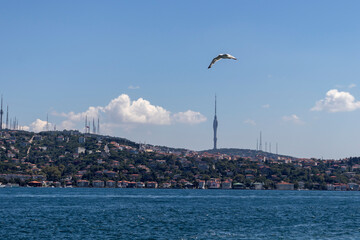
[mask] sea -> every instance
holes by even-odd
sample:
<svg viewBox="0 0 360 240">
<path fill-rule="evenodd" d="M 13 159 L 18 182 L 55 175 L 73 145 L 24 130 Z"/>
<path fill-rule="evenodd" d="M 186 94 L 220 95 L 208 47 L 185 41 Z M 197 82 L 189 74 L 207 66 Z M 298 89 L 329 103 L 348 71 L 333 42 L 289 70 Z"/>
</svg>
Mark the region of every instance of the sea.
<svg viewBox="0 0 360 240">
<path fill-rule="evenodd" d="M 306 191 L 282 191 L 266 190 L 262 191 L 246 190 L 194 190 L 172 189 L 107 189 L 85 188 L 0 188 L 0 239 L 184 239 L 360 239 L 360 192 Z"/>
</svg>

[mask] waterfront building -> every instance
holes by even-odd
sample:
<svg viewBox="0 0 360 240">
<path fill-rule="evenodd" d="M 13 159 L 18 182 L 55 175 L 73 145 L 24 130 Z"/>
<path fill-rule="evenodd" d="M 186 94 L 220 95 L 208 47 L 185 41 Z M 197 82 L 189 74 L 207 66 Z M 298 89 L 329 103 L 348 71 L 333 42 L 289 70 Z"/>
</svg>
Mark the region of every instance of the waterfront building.
<svg viewBox="0 0 360 240">
<path fill-rule="evenodd" d="M 356 183 L 348 183 L 348 189 L 351 191 L 359 191 L 359 185 Z"/>
<path fill-rule="evenodd" d="M 220 180 L 218 179 L 212 179 L 208 181 L 207 180 L 207 185 L 208 189 L 219 189 L 220 187 Z"/>
<path fill-rule="evenodd" d="M 93 187 L 102 188 L 104 187 L 104 181 L 98 180 L 94 180 L 92 183 Z"/>
<path fill-rule="evenodd" d="M 77 186 L 80 187 L 89 187 L 89 185 L 90 185 L 88 180 L 78 180 L 77 182 Z M 70 184 L 71 186 L 71 181 Z"/>
<path fill-rule="evenodd" d="M 157 188 L 158 187 L 158 183 L 156 182 L 147 182 L 146 185 L 147 188 Z"/>
<path fill-rule="evenodd" d="M 171 183 L 167 182 L 168 183 L 163 183 L 162 186 L 162 188 L 170 188 L 171 187 Z"/>
<path fill-rule="evenodd" d="M 332 184 L 327 184 L 327 190 L 330 191 L 334 191 L 335 189 L 334 185 Z"/>
<path fill-rule="evenodd" d="M 231 189 L 232 187 L 232 182 L 228 180 L 224 180 L 226 181 L 222 182 L 221 187 L 223 189 Z"/>
<path fill-rule="evenodd" d="M 347 184 L 345 184 L 335 183 L 334 186 L 334 190 L 337 191 L 346 191 L 347 189 Z"/>
<path fill-rule="evenodd" d="M 263 183 L 255 182 L 254 185 L 254 190 L 263 190 L 264 188 L 263 187 Z"/>
<path fill-rule="evenodd" d="M 128 182 L 127 187 L 128 188 L 136 188 L 136 182 Z"/>
<path fill-rule="evenodd" d="M 106 187 L 111 188 L 115 188 L 116 186 L 116 182 L 112 180 L 108 180 L 107 182 L 106 180 Z"/>
<path fill-rule="evenodd" d="M 123 181 L 119 181 L 117 185 L 119 188 L 127 188 L 129 182 L 124 180 Z"/>
<path fill-rule="evenodd" d="M 53 183 L 54 187 L 58 187 L 57 188 L 61 187 L 61 183 L 59 182 L 55 182 Z"/>
<path fill-rule="evenodd" d="M 198 183 L 198 188 L 201 189 L 205 189 L 205 180 L 199 180 Z"/>
<path fill-rule="evenodd" d="M 34 187 L 42 187 L 42 182 L 36 181 L 30 181 L 28 184 L 29 186 Z"/>
<path fill-rule="evenodd" d="M 286 182 L 281 182 L 276 184 L 276 189 L 279 190 L 294 190 L 294 184 Z"/>
</svg>

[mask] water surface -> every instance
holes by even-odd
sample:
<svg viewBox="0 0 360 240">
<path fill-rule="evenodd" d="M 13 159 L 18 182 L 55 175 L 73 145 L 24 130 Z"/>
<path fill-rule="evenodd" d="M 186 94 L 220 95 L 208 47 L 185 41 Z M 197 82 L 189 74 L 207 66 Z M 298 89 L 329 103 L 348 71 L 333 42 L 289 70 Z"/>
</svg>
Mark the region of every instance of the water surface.
<svg viewBox="0 0 360 240">
<path fill-rule="evenodd" d="M 0 233 L 1 239 L 360 239 L 360 192 L 298 191 L 198 190 L 126 189 L 92 189 L 78 188 L 68 189 L 46 188 L 1 188 L 0 193 Z"/>
</svg>

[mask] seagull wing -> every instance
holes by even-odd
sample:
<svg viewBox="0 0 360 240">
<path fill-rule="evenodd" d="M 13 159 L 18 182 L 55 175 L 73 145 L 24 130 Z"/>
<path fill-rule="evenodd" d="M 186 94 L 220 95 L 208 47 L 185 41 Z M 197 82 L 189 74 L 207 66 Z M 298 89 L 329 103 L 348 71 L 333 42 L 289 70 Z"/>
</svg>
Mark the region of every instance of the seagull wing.
<svg viewBox="0 0 360 240">
<path fill-rule="evenodd" d="M 229 54 L 225 54 L 225 57 L 224 58 L 237 60 L 235 57 Z"/>
<path fill-rule="evenodd" d="M 211 63 L 208 67 L 208 69 L 211 68 L 214 63 L 221 59 L 231 59 L 236 60 L 238 59 L 233 56 L 229 54 L 219 54 L 218 56 L 213 59 Z"/>
<path fill-rule="evenodd" d="M 208 69 L 211 68 L 214 63 L 222 58 L 221 55 L 218 55 L 218 56 L 214 58 L 208 67 Z"/>
</svg>

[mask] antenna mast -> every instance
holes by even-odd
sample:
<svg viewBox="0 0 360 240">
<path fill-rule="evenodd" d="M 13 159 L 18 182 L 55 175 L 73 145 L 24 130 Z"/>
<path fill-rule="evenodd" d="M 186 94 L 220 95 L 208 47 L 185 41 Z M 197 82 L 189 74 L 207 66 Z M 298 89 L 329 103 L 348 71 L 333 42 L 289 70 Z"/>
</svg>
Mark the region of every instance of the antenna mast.
<svg viewBox="0 0 360 240">
<path fill-rule="evenodd" d="M 6 129 L 8 129 L 9 125 L 8 127 L 9 119 L 9 115 L 8 117 L 9 109 L 8 111 L 8 106 L 7 104 L 7 109 L 6 122 Z"/>
<path fill-rule="evenodd" d="M 1 94 L 1 102 L 0 117 L 0 130 L 4 129 L 3 128 L 3 97 Z"/>
<path fill-rule="evenodd" d="M 99 135 L 100 133 L 100 127 L 99 116 L 98 119 L 98 124 L 97 131 Z"/>
</svg>

